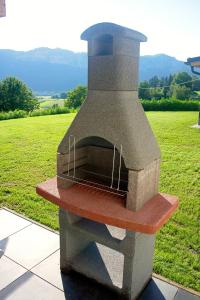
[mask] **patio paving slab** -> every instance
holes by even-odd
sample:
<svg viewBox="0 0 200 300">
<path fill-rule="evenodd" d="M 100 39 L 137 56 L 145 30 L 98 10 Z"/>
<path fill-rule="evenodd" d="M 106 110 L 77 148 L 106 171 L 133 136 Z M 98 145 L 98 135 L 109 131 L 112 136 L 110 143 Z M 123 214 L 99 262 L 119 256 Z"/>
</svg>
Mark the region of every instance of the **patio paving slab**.
<svg viewBox="0 0 200 300">
<path fill-rule="evenodd" d="M 26 273 L 13 282 L 6 288 L 0 291 L 0 299 L 3 300 L 66 300 L 64 293 L 58 289 L 54 287 L 45 281 L 36 276 L 28 270 Z"/>
<path fill-rule="evenodd" d="M 19 277 L 27 271 L 27 270 L 11 260 L 5 256 L 2 256 L 0 260 L 0 290 L 2 290 L 4 288 Z"/>
<path fill-rule="evenodd" d="M 4 245 L 4 254 L 8 257 L 24 267 L 30 269 L 37 264 L 57 250 L 59 249 L 59 235 L 54 233 L 39 226 L 34 224 L 33 224 L 7 238 L 6 247 Z M 3 244 L 5 240 L 1 240 L 0 243 L 0 249 Z"/>
<path fill-rule="evenodd" d="M 199 296 L 192 294 L 185 290 L 181 289 L 179 289 L 177 294 L 176 295 L 175 299 L 173 300 L 199 300 L 200 298 Z"/>
<path fill-rule="evenodd" d="M 174 298 L 177 292 L 178 292 L 178 288 L 166 282 L 160 280 L 156 278 L 152 278 L 152 279 L 149 283 L 144 291 L 140 297 L 139 300 L 154 300 L 152 299 L 161 300 L 174 300 Z"/>
<path fill-rule="evenodd" d="M 0 240 L 2 240 L 7 237 L 14 233 L 15 233 L 20 230 L 31 224 L 31 222 L 14 214 L 9 212 L 9 211 L 2 209 L 0 209 L 0 229 L 1 227 L 0 234 Z"/>
<path fill-rule="evenodd" d="M 60 270 L 60 251 L 58 250 L 50 256 L 44 260 L 39 264 L 33 268 L 32 269 L 31 271 L 35 274 L 62 290 L 64 290 L 61 273 Z"/>
</svg>

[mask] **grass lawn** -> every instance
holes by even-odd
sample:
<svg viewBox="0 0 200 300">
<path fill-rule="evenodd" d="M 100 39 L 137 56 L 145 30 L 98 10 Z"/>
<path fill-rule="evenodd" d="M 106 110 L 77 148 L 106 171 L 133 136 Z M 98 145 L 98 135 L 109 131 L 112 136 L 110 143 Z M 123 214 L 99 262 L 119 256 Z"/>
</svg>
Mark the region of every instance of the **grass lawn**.
<svg viewBox="0 0 200 300">
<path fill-rule="evenodd" d="M 189 127 L 197 122 L 197 112 L 148 112 L 147 115 L 161 148 L 162 156 L 160 191 L 177 195 L 180 199 L 180 206 L 177 212 L 157 235 L 156 247 L 154 263 L 154 271 L 187 287 L 200 291 L 200 268 L 198 252 L 200 246 L 198 220 L 200 216 L 200 130 Z M 35 190 L 35 185 L 56 174 L 56 152 L 57 146 L 74 117 L 74 114 L 48 116 L 2 121 L 0 123 L 0 206 L 6 206 L 35 220 L 58 230 L 57 207 L 36 195 Z"/>
</svg>

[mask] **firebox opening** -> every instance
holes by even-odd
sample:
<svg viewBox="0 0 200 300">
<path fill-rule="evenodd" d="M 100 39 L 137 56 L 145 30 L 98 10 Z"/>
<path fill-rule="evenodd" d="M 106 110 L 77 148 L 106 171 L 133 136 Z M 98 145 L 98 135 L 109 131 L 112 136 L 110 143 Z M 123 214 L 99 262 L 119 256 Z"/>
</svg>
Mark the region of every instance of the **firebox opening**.
<svg viewBox="0 0 200 300">
<path fill-rule="evenodd" d="M 123 157 L 123 150 L 122 145 L 119 151 L 115 146 L 106 140 L 102 138 L 94 136 L 96 137 L 88 137 L 81 140 L 77 143 L 71 147 L 70 158 L 68 154 L 68 161 L 66 164 L 66 169 L 63 175 L 69 176 L 72 178 L 79 179 L 83 181 L 92 185 L 96 184 L 107 190 L 109 189 L 117 191 L 127 191 L 128 185 L 128 170 L 125 165 Z"/>
<path fill-rule="evenodd" d="M 112 35 L 106 34 L 99 37 L 99 38 L 94 41 L 95 45 L 95 51 L 94 55 L 98 56 L 111 55 L 113 54 L 113 39 Z"/>
</svg>

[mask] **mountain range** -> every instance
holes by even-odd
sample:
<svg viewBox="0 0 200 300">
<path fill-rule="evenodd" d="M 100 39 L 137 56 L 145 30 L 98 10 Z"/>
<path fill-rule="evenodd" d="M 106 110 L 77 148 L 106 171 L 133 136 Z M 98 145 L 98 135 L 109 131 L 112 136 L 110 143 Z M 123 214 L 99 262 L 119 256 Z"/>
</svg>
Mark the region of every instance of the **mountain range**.
<svg viewBox="0 0 200 300">
<path fill-rule="evenodd" d="M 58 48 L 54 49 L 44 48 L 38 48 L 28 51 L 19 51 L 3 49 L 0 49 L 0 80 L 8 76 L 14 76 L 22 80 L 37 94 L 50 94 L 63 92 L 73 88 L 79 84 L 87 85 L 87 54 L 82 52 L 78 53 Z M 190 72 L 189 67 L 185 65 L 183 61 L 180 61 L 173 57 L 163 54 L 159 54 L 155 55 L 149 55 L 141 56 L 140 61 L 140 67 L 139 71 L 140 77 L 140 81 L 147 80 L 156 75 L 159 77 L 166 76 L 183 71 Z"/>
</svg>

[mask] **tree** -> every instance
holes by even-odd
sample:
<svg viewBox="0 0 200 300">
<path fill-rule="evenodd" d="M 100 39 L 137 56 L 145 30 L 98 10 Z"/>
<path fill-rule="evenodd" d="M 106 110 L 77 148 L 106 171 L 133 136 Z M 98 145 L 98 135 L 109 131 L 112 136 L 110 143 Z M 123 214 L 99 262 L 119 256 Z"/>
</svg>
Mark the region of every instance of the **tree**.
<svg viewBox="0 0 200 300">
<path fill-rule="evenodd" d="M 170 74 L 168 78 L 167 86 L 170 86 L 172 83 L 175 75 Z"/>
<path fill-rule="evenodd" d="M 159 78 L 156 76 L 154 76 L 147 81 L 144 81 L 140 83 L 139 90 L 139 98 L 149 100 L 154 99 L 158 100 L 162 98 L 167 98 L 172 97 L 177 99 L 184 100 L 191 98 L 193 96 L 198 99 L 198 95 L 193 92 L 196 91 L 200 90 L 200 80 L 195 80 L 197 81 L 192 82 L 193 79 L 197 79 L 195 77 L 191 77 L 188 73 L 184 72 L 181 72 L 174 75 L 169 74 L 171 75 L 164 77 Z"/>
<path fill-rule="evenodd" d="M 192 76 L 191 76 L 186 72 L 180 72 L 175 75 L 171 84 L 171 94 L 173 98 L 181 100 L 185 100 L 190 98 L 192 93 Z"/>
<path fill-rule="evenodd" d="M 148 81 L 144 81 L 140 83 L 139 88 L 139 97 L 140 99 L 144 99 L 148 100 L 151 99 L 150 91 L 149 87 L 150 88 Z"/>
<path fill-rule="evenodd" d="M 164 90 L 163 88 L 156 87 L 158 88 L 153 88 L 150 90 L 150 94 L 152 99 L 159 100 L 164 97 L 163 89 Z"/>
<path fill-rule="evenodd" d="M 163 98 L 169 98 L 170 94 L 170 87 L 168 86 L 164 86 L 163 89 Z"/>
<path fill-rule="evenodd" d="M 59 98 L 62 99 L 66 99 L 67 97 L 67 93 L 66 92 L 62 92 L 62 94 L 61 92 Z"/>
<path fill-rule="evenodd" d="M 192 91 L 200 91 L 200 80 L 197 76 L 193 76 L 193 80 L 194 80 L 196 81 L 193 81 L 192 86 Z"/>
<path fill-rule="evenodd" d="M 187 87 L 184 85 L 174 85 L 172 89 L 172 97 L 179 100 L 185 100 L 190 98 L 191 94 L 191 89 Z"/>
<path fill-rule="evenodd" d="M 87 87 L 83 86 L 77 86 L 76 88 L 68 92 L 67 96 L 67 100 L 65 101 L 64 105 L 70 108 L 76 108 L 80 107 L 84 100 L 85 100 L 87 93 Z"/>
<path fill-rule="evenodd" d="M 55 94 L 56 95 L 53 95 L 52 94 L 51 99 L 59 99 L 59 96 Z"/>
<path fill-rule="evenodd" d="M 158 77 L 159 76 L 153 76 L 149 81 L 150 88 L 151 87 L 155 87 L 153 88 L 158 87 L 160 86 L 160 81 Z"/>
<path fill-rule="evenodd" d="M 23 82 L 19 80 L 14 77 L 8 77 L 1 81 L 0 82 L 0 111 L 11 111 L 17 109 L 28 111 L 32 111 L 33 110 L 39 106 L 37 99 L 34 97 L 32 92 Z"/>
<path fill-rule="evenodd" d="M 172 84 L 173 86 L 173 84 L 177 84 L 186 86 L 186 87 L 191 89 L 192 87 L 192 82 L 191 82 L 193 78 L 186 72 L 180 72 L 176 74 L 173 79 Z"/>
</svg>

